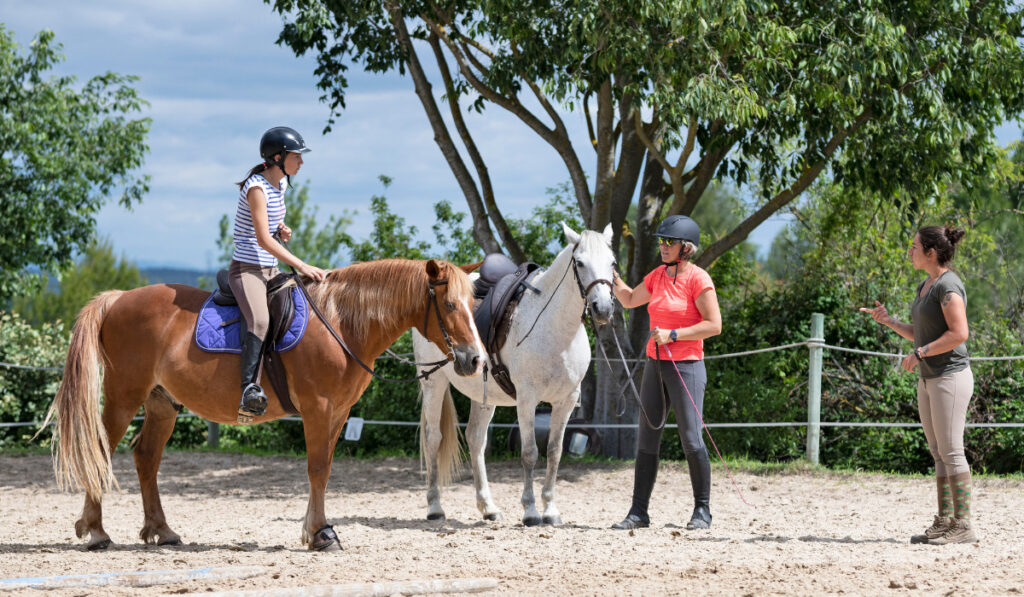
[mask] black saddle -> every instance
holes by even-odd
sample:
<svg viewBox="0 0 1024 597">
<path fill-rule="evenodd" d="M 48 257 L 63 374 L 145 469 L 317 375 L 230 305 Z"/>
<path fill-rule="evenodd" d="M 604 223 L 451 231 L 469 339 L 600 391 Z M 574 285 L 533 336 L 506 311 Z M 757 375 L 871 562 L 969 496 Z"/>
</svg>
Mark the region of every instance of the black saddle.
<svg viewBox="0 0 1024 597">
<path fill-rule="evenodd" d="M 526 262 L 518 266 L 508 257 L 499 253 L 486 255 L 480 270 L 480 275 L 474 285 L 475 304 L 474 311 L 474 320 L 489 357 L 489 370 L 496 383 L 511 397 L 516 398 L 516 388 L 510 377 L 507 366 L 502 362 L 499 354 L 505 342 L 511 323 L 511 317 L 524 292 L 528 289 L 535 293 L 541 293 L 528 282 L 540 271 L 540 266 L 531 262 Z"/>
<path fill-rule="evenodd" d="M 266 374 L 285 411 L 293 415 L 298 413 L 291 400 L 284 366 L 279 354 L 273 348 L 291 326 L 295 311 L 291 288 L 296 285 L 295 273 L 280 273 L 269 281 L 267 287 L 268 310 L 270 315 L 270 325 L 262 347 L 262 369 Z M 233 306 L 238 304 L 228 282 L 229 277 L 227 269 L 220 269 L 216 275 L 218 289 L 213 294 L 213 302 L 221 306 Z M 241 318 L 240 338 L 245 338 L 247 332 L 245 320 Z"/>
</svg>

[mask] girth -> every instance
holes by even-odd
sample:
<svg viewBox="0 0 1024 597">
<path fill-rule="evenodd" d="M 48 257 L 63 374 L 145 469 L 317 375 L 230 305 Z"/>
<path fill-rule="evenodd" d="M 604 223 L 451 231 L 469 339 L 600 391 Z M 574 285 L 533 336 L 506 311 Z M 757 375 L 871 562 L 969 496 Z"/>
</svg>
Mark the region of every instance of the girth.
<svg viewBox="0 0 1024 597">
<path fill-rule="evenodd" d="M 515 386 L 512 381 L 507 367 L 500 357 L 500 351 L 504 345 L 511 326 L 512 316 L 524 292 L 528 288 L 539 295 L 538 290 L 529 284 L 529 280 L 539 272 L 540 266 L 530 261 L 517 266 L 504 254 L 490 254 L 485 259 L 481 269 L 481 274 L 474 286 L 474 320 L 489 357 L 489 371 L 495 381 L 504 392 L 513 398 L 517 395 Z"/>
<path fill-rule="evenodd" d="M 270 320 L 268 331 L 264 339 L 262 351 L 262 368 L 280 401 L 285 412 L 294 415 L 300 414 L 291 401 L 285 368 L 279 353 L 273 348 L 287 331 L 291 325 L 295 310 L 291 289 L 295 284 L 294 273 L 280 273 L 267 283 L 267 297 Z M 213 296 L 213 302 L 222 306 L 238 305 L 229 284 L 228 269 L 220 269 L 216 275 L 218 289 Z M 248 331 L 243 317 L 241 323 L 240 338 L 245 338 Z"/>
</svg>

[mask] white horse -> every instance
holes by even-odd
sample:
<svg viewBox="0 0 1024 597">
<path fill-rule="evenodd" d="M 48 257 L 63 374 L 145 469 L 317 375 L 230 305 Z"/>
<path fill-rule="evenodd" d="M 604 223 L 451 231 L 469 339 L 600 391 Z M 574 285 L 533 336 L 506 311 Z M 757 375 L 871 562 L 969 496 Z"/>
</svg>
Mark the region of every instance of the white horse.
<svg viewBox="0 0 1024 597">
<path fill-rule="evenodd" d="M 497 520 L 502 514 L 491 498 L 485 470 L 484 455 L 488 427 L 496 406 L 516 406 L 522 444 L 524 525 L 561 524 L 560 513 L 554 503 L 554 487 L 561 455 L 565 427 L 580 394 L 580 384 L 592 360 L 589 342 L 581 317 L 588 302 L 595 323 L 608 323 L 614 311 L 611 283 L 615 257 L 611 249 L 611 225 L 601 233 L 587 230 L 579 234 L 562 224 L 568 243 L 548 269 L 535 276 L 531 282 L 540 294 L 527 290 L 512 315 L 511 326 L 500 356 L 507 366 L 518 397 L 510 397 L 490 378 L 485 385 L 482 377 L 465 378 L 455 375 L 450 364 L 421 382 L 421 453 L 427 469 L 429 520 L 444 520 L 439 486 L 448 483 L 460 465 L 458 423 L 449 383 L 472 400 L 470 418 L 466 432 L 478 507 L 485 520 Z M 541 496 L 544 506 L 543 518 L 537 512 L 533 489 L 533 475 L 538 456 L 534 425 L 535 411 L 540 401 L 552 404 L 547 449 L 547 470 Z M 440 360 L 444 354 L 413 330 L 414 358 L 419 362 Z"/>
</svg>

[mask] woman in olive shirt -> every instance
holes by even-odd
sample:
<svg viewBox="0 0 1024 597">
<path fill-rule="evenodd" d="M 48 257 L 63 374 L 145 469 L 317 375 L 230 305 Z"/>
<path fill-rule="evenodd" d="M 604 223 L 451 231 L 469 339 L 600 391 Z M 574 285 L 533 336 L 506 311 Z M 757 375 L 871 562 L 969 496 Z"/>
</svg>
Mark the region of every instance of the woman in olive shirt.
<svg viewBox="0 0 1024 597">
<path fill-rule="evenodd" d="M 977 538 L 970 523 L 971 471 L 965 456 L 963 440 L 967 409 L 973 392 L 973 377 L 965 344 L 969 333 L 966 315 L 966 294 L 960 278 L 950 268 L 956 246 L 965 234 L 962 229 L 927 225 L 919 230 L 908 253 L 914 268 L 924 270 L 929 276 L 918 285 L 911 312 L 912 325 L 895 320 L 877 300 L 874 309 L 860 308 L 872 315 L 874 320 L 892 329 L 901 336 L 914 342 L 915 350 L 902 360 L 902 367 L 908 371 L 919 370 L 918 395 L 919 414 L 936 468 L 938 508 L 933 524 L 923 534 L 911 536 L 911 542 L 937 544 L 977 542 Z"/>
</svg>

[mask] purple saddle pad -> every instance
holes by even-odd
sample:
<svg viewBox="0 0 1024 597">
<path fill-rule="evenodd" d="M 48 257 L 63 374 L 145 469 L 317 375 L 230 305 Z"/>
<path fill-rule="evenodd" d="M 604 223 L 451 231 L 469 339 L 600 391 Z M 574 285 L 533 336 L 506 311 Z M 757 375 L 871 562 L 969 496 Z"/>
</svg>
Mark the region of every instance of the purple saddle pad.
<svg viewBox="0 0 1024 597">
<path fill-rule="evenodd" d="M 201 306 L 195 330 L 195 341 L 200 349 L 207 352 L 240 354 L 241 350 L 240 332 L 242 327 L 242 317 L 238 305 L 222 306 L 212 302 L 213 294 Z M 274 347 L 275 351 L 283 353 L 295 347 L 304 334 L 308 321 L 309 308 L 304 296 L 299 288 L 291 288 L 294 307 L 294 316 L 291 324 L 280 340 Z"/>
</svg>

